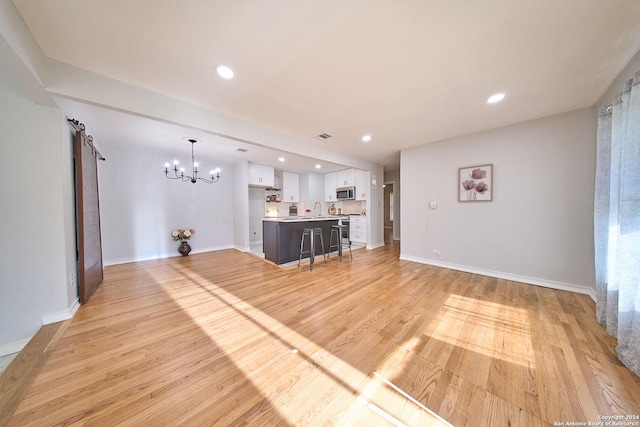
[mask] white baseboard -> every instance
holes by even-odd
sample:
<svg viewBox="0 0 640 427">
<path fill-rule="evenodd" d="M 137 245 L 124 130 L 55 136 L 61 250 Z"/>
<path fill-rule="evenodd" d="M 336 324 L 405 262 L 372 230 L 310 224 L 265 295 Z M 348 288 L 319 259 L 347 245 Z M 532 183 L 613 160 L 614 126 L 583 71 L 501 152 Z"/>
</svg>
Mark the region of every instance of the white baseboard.
<svg viewBox="0 0 640 427">
<path fill-rule="evenodd" d="M 73 304 L 70 308 L 64 311 L 48 314 L 43 315 L 42 320 L 42 324 L 46 325 L 70 319 L 74 316 L 80 306 L 79 300 L 77 298 Z"/>
<path fill-rule="evenodd" d="M 148 256 L 141 257 L 127 258 L 108 260 L 104 260 L 102 265 L 107 266 L 138 262 L 183 256 L 176 252 L 152 255 Z M 216 251 L 228 249 L 237 248 L 234 246 L 228 245 L 226 246 L 222 246 L 203 248 L 195 249 L 190 252 L 190 254 L 195 254 Z"/>
<path fill-rule="evenodd" d="M 236 245 L 235 245 L 231 247 L 237 251 L 244 252 L 251 252 L 251 248 L 250 247 L 246 248 L 241 247 Z"/>
<path fill-rule="evenodd" d="M 0 357 L 19 352 L 27 345 L 31 338 L 30 338 L 16 342 L 7 344 L 0 346 Z"/>
<path fill-rule="evenodd" d="M 367 249 L 375 249 L 380 247 L 384 247 L 385 246 L 384 242 L 377 242 L 379 243 L 372 244 L 367 246 Z"/>
<path fill-rule="evenodd" d="M 42 315 L 42 324 L 45 325 L 71 319 L 75 314 L 80 306 L 78 298 L 77 298 L 69 309 L 59 312 Z M 17 342 L 1 345 L 0 346 L 0 357 L 19 352 L 26 346 L 33 337 L 34 336 Z"/>
<path fill-rule="evenodd" d="M 596 298 L 595 290 L 589 287 L 566 283 L 508 273 L 482 269 L 437 261 L 423 258 L 409 256 L 401 254 L 399 259 L 403 260 L 425 264 L 460 271 L 487 276 L 529 284 L 534 285 L 588 295 L 595 302 Z"/>
</svg>

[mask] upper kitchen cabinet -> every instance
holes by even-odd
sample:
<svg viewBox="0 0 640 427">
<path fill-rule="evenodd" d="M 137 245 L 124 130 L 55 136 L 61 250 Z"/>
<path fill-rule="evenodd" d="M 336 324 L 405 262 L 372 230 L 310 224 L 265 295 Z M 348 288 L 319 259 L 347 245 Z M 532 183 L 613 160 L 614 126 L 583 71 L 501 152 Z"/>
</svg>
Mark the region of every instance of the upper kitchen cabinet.
<svg viewBox="0 0 640 427">
<path fill-rule="evenodd" d="M 250 186 L 267 187 L 274 187 L 274 168 L 267 166 L 250 163 L 248 165 L 249 177 L 248 181 Z"/>
<path fill-rule="evenodd" d="M 370 187 L 369 188 L 370 175 L 370 171 L 356 169 L 356 183 L 355 188 L 356 186 L 355 192 L 356 200 L 360 201 L 367 200 Z"/>
<path fill-rule="evenodd" d="M 346 169 L 335 172 L 336 176 L 336 188 L 345 187 L 351 187 L 356 185 L 356 174 L 355 169 Z"/>
<path fill-rule="evenodd" d="M 282 200 L 284 202 L 300 202 L 300 179 L 299 174 L 295 173 L 287 172 L 282 171 L 282 191 L 283 195 Z"/>
<path fill-rule="evenodd" d="M 336 187 L 337 189 L 336 180 L 336 172 L 333 172 L 324 174 L 325 184 L 325 202 L 336 202 Z"/>
</svg>

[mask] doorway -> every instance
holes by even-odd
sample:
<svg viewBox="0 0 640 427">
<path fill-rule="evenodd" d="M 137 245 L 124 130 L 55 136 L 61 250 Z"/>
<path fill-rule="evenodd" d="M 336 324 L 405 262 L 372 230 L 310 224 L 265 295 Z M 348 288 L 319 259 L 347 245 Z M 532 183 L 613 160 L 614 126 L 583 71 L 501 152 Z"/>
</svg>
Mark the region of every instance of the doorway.
<svg viewBox="0 0 640 427">
<path fill-rule="evenodd" d="M 395 186 L 393 182 L 389 182 L 383 184 L 384 192 L 384 244 L 390 244 L 394 239 L 394 222 L 397 220 L 394 215 L 395 198 L 396 196 L 394 189 Z"/>
</svg>

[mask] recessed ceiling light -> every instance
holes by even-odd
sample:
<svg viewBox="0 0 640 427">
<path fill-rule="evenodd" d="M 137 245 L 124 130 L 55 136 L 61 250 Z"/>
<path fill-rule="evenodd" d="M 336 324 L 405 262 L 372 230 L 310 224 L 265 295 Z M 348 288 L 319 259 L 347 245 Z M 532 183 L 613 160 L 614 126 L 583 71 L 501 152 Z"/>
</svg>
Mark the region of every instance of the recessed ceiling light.
<svg viewBox="0 0 640 427">
<path fill-rule="evenodd" d="M 320 164 L 316 164 L 315 167 L 316 169 L 320 169 L 321 167 L 321 165 Z"/>
<path fill-rule="evenodd" d="M 285 158 L 283 157 L 279 157 L 278 160 L 280 162 L 285 162 Z"/>
<path fill-rule="evenodd" d="M 490 104 L 496 103 L 501 101 L 505 98 L 505 94 L 503 93 L 498 93 L 489 97 L 486 102 Z"/>
<path fill-rule="evenodd" d="M 234 73 L 232 69 L 227 66 L 221 65 L 216 68 L 218 75 L 226 79 L 230 79 L 234 77 Z"/>
<path fill-rule="evenodd" d="M 371 135 L 365 135 L 362 137 L 362 141 L 364 142 L 368 142 L 371 141 Z"/>
</svg>

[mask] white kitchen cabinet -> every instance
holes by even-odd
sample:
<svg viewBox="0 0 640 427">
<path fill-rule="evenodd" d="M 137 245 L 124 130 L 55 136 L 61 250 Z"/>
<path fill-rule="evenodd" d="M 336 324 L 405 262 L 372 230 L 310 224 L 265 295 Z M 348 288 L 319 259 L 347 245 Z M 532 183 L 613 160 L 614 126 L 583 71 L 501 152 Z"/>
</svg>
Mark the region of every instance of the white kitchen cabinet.
<svg viewBox="0 0 640 427">
<path fill-rule="evenodd" d="M 272 167 L 257 164 L 249 163 L 248 165 L 249 177 L 248 181 L 250 186 L 267 187 L 274 187 L 274 168 Z"/>
<path fill-rule="evenodd" d="M 346 169 L 335 172 L 336 176 L 336 188 L 356 186 L 356 178 L 355 169 Z"/>
<path fill-rule="evenodd" d="M 349 238 L 352 243 L 356 244 L 367 245 L 367 217 L 358 215 L 350 215 L 349 234 Z"/>
<path fill-rule="evenodd" d="M 370 188 L 369 184 L 370 180 L 370 172 L 368 171 L 356 169 L 356 180 L 355 199 L 358 201 L 362 201 L 367 200 Z"/>
<path fill-rule="evenodd" d="M 282 195 L 283 193 L 282 202 L 300 202 L 300 179 L 299 174 L 295 173 L 287 172 L 282 172 Z"/>
<path fill-rule="evenodd" d="M 331 172 L 333 173 L 328 173 L 324 174 L 325 182 L 325 201 L 330 202 L 336 202 L 336 187 L 337 189 L 336 180 L 336 172 Z"/>
</svg>

